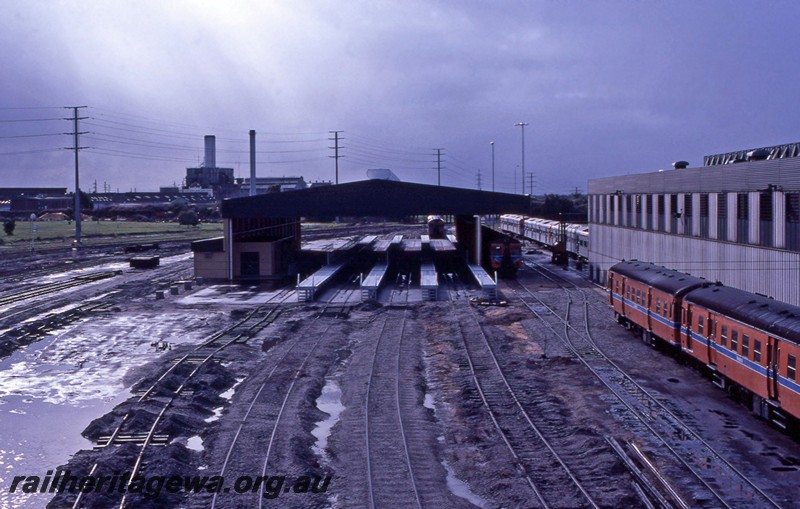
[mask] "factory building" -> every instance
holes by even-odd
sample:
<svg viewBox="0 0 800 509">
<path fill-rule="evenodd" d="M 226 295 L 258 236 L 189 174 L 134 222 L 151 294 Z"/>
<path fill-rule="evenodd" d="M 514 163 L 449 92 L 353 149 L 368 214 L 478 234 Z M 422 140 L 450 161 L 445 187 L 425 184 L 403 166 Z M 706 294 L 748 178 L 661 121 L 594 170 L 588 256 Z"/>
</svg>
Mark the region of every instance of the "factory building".
<svg viewBox="0 0 800 509">
<path fill-rule="evenodd" d="M 211 135 L 204 136 L 204 163 L 199 167 L 186 169 L 185 188 L 196 188 L 211 189 L 215 197 L 222 198 L 235 195 L 236 187 L 234 181 L 234 168 L 221 168 L 216 166 L 216 153 L 215 136 Z"/>
<path fill-rule="evenodd" d="M 639 259 L 800 306 L 800 143 L 705 156 L 703 167 L 690 168 L 685 162 L 675 163 L 673 170 L 595 179 L 588 182 L 590 237 L 589 263 L 592 279 L 604 285 L 608 268 L 622 260 Z"/>
</svg>

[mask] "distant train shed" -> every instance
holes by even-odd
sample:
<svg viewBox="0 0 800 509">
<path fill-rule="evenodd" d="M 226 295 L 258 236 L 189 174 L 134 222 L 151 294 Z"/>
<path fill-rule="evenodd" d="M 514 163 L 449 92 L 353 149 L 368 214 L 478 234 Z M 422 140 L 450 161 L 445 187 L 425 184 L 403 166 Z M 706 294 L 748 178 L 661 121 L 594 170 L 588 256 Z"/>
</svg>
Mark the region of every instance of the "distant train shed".
<svg viewBox="0 0 800 509">
<path fill-rule="evenodd" d="M 290 264 L 301 248 L 301 218 L 374 217 L 397 219 L 411 216 L 432 214 L 456 216 L 456 235 L 460 245 L 471 252 L 476 252 L 475 216 L 511 213 L 527 214 L 529 210 L 529 197 L 520 195 L 383 180 L 368 180 L 344 184 L 223 200 L 221 210 L 224 223 L 223 237 L 193 242 L 196 276 L 217 280 L 266 279 L 285 276 L 290 273 Z"/>
</svg>

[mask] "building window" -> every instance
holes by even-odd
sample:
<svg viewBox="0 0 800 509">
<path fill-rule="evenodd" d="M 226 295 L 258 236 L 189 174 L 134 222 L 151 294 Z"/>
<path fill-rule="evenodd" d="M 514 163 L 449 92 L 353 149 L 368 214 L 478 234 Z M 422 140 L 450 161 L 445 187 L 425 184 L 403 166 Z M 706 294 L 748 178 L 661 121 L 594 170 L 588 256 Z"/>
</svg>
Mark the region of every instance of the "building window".
<svg viewBox="0 0 800 509">
<path fill-rule="evenodd" d="M 792 380 L 796 380 L 796 357 L 793 355 L 789 355 L 787 365 L 787 378 Z"/>
<path fill-rule="evenodd" d="M 772 191 L 761 192 L 759 196 L 759 219 L 760 223 L 759 234 L 759 245 L 766 247 L 773 247 L 773 223 L 772 210 L 773 206 L 772 201 Z"/>
<path fill-rule="evenodd" d="M 698 316 L 697 330 L 699 334 L 699 335 L 704 336 L 704 317 L 702 316 Z"/>
<path fill-rule="evenodd" d="M 657 198 L 658 220 L 656 230 L 661 232 L 665 231 L 665 195 L 658 195 Z"/>
<path fill-rule="evenodd" d="M 678 231 L 679 212 L 678 207 L 678 198 L 677 194 L 669 194 L 670 202 L 670 210 L 671 214 L 670 221 L 670 232 L 675 235 Z"/>
<path fill-rule="evenodd" d="M 653 195 L 647 194 L 645 200 L 645 223 L 642 227 L 647 230 L 653 230 L 654 219 L 653 210 Z"/>
<path fill-rule="evenodd" d="M 720 240 L 728 240 L 727 227 L 728 215 L 727 198 L 727 194 L 723 192 L 718 194 L 717 203 L 717 238 Z"/>
<path fill-rule="evenodd" d="M 703 238 L 709 238 L 709 194 L 700 194 L 700 213 L 699 236 Z"/>
<path fill-rule="evenodd" d="M 749 206 L 747 193 L 737 193 L 737 209 L 736 214 L 737 222 L 736 243 L 749 243 Z"/>
<path fill-rule="evenodd" d="M 727 326 L 721 326 L 720 342 L 721 346 L 726 347 L 727 347 L 728 331 L 728 330 Z"/>
<path fill-rule="evenodd" d="M 749 357 L 749 336 L 743 333 L 742 338 L 742 356 L 745 357 Z"/>
<path fill-rule="evenodd" d="M 738 331 L 732 329 L 731 334 L 731 350 L 738 353 Z"/>
<path fill-rule="evenodd" d="M 761 361 L 761 341 L 756 339 L 754 339 L 753 352 L 753 360 L 756 362 L 760 363 Z"/>
<path fill-rule="evenodd" d="M 682 219 L 684 223 L 684 234 L 690 236 L 694 233 L 693 216 L 693 207 L 692 194 L 684 194 L 684 199 L 682 215 Z"/>
<path fill-rule="evenodd" d="M 794 193 L 786 193 L 786 249 L 800 251 L 800 194 Z"/>
</svg>

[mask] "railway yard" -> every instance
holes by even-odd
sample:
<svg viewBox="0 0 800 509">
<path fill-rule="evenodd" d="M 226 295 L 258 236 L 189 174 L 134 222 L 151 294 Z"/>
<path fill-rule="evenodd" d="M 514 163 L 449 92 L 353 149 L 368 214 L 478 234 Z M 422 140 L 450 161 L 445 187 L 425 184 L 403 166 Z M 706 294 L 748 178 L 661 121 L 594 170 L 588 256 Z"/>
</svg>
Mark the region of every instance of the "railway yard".
<svg viewBox="0 0 800 509">
<path fill-rule="evenodd" d="M 696 370 L 647 345 L 616 323 L 605 291 L 587 281 L 583 273 L 554 267 L 545 253 L 529 253 L 516 278 L 499 281 L 500 302 L 487 300 L 458 261 L 439 266 L 438 301 L 424 301 L 417 269 L 394 270 L 375 298 L 363 301 L 356 272 L 345 275 L 310 302 L 300 302 L 293 285 L 280 288 L 202 284 L 192 279 L 192 259 L 186 244 L 161 245 L 159 268 L 130 269 L 126 254 L 113 246 L 66 257 L 64 252 L 2 260 L 0 272 L 0 508 L 70 508 L 459 507 L 799 507 L 800 442 L 758 418 Z M 151 483 L 139 490 L 97 489 L 83 493 L 9 492 L 15 476 L 42 476 L 59 468 L 78 478 L 89 475 L 123 485 L 122 476 L 207 478 L 209 483 L 195 493 Z M 398 232 L 384 224 L 316 231 L 306 238 L 377 236 L 388 240 Z M 423 229 L 406 226 L 398 233 L 419 237 Z"/>
</svg>

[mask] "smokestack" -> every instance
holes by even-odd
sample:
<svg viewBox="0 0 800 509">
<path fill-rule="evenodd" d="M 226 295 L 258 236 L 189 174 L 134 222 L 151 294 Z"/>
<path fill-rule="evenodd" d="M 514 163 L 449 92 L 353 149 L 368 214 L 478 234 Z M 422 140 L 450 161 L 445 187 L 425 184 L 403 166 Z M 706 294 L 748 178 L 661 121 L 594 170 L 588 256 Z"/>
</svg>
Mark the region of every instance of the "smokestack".
<svg viewBox="0 0 800 509">
<path fill-rule="evenodd" d="M 215 151 L 215 135 L 207 135 L 204 137 L 205 145 L 205 150 L 204 167 L 209 168 L 216 168 Z"/>
<path fill-rule="evenodd" d="M 250 144 L 250 196 L 256 196 L 256 149 L 255 140 L 256 130 L 249 130 Z"/>
</svg>

